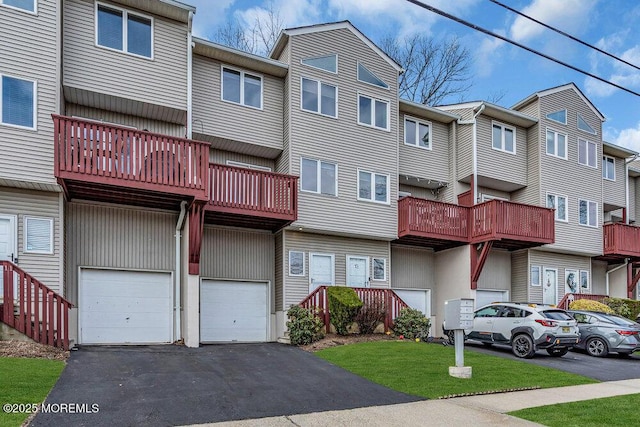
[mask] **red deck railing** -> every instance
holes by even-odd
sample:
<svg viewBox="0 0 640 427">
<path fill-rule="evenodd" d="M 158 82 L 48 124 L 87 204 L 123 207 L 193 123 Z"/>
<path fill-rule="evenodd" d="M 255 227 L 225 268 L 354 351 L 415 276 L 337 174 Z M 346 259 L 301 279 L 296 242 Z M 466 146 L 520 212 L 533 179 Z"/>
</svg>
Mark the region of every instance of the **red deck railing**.
<svg viewBox="0 0 640 427">
<path fill-rule="evenodd" d="M 210 182 L 210 195 L 207 209 L 215 211 L 284 219 L 293 221 L 297 219 L 297 177 L 293 176 L 218 164 L 209 164 Z"/>
<path fill-rule="evenodd" d="M 428 238 L 432 238 L 448 240 L 468 241 L 468 208 L 462 206 L 412 197 L 404 197 L 398 201 L 398 234 L 400 238 L 407 235 L 415 235 Z"/>
<path fill-rule="evenodd" d="M 471 207 L 470 219 L 471 241 L 476 242 L 497 239 L 506 239 L 530 241 L 536 241 L 542 243 L 553 243 L 555 238 L 555 222 L 553 209 L 501 200 L 494 199 Z"/>
<path fill-rule="evenodd" d="M 53 115 L 55 132 L 54 155 L 55 174 L 58 178 L 113 185 L 146 190 L 184 194 L 206 200 L 207 193 L 209 154 L 209 144 L 201 142 L 91 121 L 61 116 Z"/>
<path fill-rule="evenodd" d="M 1 318 L 2 322 L 14 328 L 37 342 L 48 345 L 68 349 L 69 347 L 69 310 L 73 305 L 65 299 L 17 266 L 9 261 L 0 261 L 2 269 L 3 300 Z"/>
<path fill-rule="evenodd" d="M 392 289 L 384 288 L 352 288 L 364 304 L 382 301 L 384 305 L 385 316 L 384 321 L 385 332 L 392 328 L 393 322 L 403 308 L 408 308 L 408 306 Z M 320 317 L 325 325 L 327 334 L 330 332 L 330 316 L 327 292 L 327 286 L 319 286 L 298 305 L 309 310 L 314 310 L 315 314 Z"/>
<path fill-rule="evenodd" d="M 557 306 L 562 309 L 568 310 L 571 302 L 582 299 L 591 300 L 601 302 L 608 297 L 607 295 L 585 294 L 579 294 L 569 293 L 564 295 L 564 296 Z"/>
<path fill-rule="evenodd" d="M 640 227 L 633 226 L 621 223 L 613 223 L 603 225 L 603 255 L 616 255 L 634 257 L 640 257 Z"/>
</svg>

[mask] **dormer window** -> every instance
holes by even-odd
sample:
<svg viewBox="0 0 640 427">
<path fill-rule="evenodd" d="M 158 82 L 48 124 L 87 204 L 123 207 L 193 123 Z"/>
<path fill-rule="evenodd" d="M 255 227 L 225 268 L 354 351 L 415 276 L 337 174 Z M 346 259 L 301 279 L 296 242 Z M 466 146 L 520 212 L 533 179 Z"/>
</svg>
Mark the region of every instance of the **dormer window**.
<svg viewBox="0 0 640 427">
<path fill-rule="evenodd" d="M 358 66 L 357 70 L 358 80 L 362 82 L 366 83 L 386 89 L 390 88 L 384 81 L 379 78 L 372 72 L 368 70 L 365 66 L 358 62 Z"/>
<path fill-rule="evenodd" d="M 553 121 L 563 124 L 567 124 L 567 111 L 568 110 L 565 109 L 553 112 L 552 112 L 546 115 L 546 118 Z"/>
<path fill-rule="evenodd" d="M 337 73 L 337 55 L 333 54 L 334 55 L 329 55 L 302 59 L 301 62 L 303 64 L 315 68 L 333 73 Z"/>
<path fill-rule="evenodd" d="M 578 129 L 579 129 L 585 132 L 596 135 L 597 133 L 586 121 L 578 112 L 577 119 Z"/>
</svg>

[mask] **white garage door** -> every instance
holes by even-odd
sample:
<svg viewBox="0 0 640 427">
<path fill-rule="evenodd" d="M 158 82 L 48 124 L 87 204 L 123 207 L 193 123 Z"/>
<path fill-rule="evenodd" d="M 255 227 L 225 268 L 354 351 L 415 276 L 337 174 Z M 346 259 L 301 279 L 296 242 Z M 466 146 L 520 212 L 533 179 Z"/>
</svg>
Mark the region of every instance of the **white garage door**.
<svg viewBox="0 0 640 427">
<path fill-rule="evenodd" d="M 262 342 L 267 341 L 268 309 L 268 284 L 261 282 L 242 282 L 203 280 L 201 284 L 200 297 L 200 342 Z"/>
<path fill-rule="evenodd" d="M 404 302 L 408 304 L 411 308 L 419 310 L 428 317 L 431 315 L 431 310 L 430 297 L 429 290 L 406 290 L 394 289 L 394 291 Z"/>
<path fill-rule="evenodd" d="M 475 301 L 475 307 L 476 309 L 493 302 L 501 302 L 508 301 L 508 291 L 480 290 L 476 290 Z"/>
<path fill-rule="evenodd" d="M 80 335 L 79 340 L 81 344 L 136 344 L 167 343 L 172 341 L 173 320 L 172 295 L 172 277 L 170 273 L 143 272 L 111 270 L 81 269 L 80 278 L 79 301 L 79 321 Z"/>
</svg>

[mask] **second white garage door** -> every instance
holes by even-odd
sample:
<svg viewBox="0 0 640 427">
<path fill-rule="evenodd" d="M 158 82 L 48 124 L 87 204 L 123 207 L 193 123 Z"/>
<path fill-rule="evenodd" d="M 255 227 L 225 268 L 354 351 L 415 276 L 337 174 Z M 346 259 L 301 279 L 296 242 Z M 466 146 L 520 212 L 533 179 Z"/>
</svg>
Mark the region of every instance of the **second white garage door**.
<svg viewBox="0 0 640 427">
<path fill-rule="evenodd" d="M 200 294 L 200 341 L 204 343 L 209 342 L 262 342 L 267 341 L 267 330 L 269 310 L 268 297 L 268 284 L 263 282 L 245 282 L 202 280 Z"/>
</svg>

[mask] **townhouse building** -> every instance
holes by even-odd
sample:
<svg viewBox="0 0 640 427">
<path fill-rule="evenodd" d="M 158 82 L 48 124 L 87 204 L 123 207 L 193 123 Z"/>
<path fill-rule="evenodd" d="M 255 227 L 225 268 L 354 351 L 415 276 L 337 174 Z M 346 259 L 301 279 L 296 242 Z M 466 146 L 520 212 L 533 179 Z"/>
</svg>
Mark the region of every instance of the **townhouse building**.
<svg viewBox="0 0 640 427">
<path fill-rule="evenodd" d="M 34 0 L 16 3 L 0 1 L 1 90 L 0 122 L 0 255 L 4 268 L 3 281 L 15 283 L 10 298 L 28 300 L 34 279 L 74 307 L 52 314 L 52 329 L 68 328 L 71 344 L 165 343 L 183 340 L 189 347 L 211 342 L 273 341 L 286 334 L 286 309 L 334 285 L 383 289 L 433 318 L 433 335 L 439 335 L 444 300 L 472 296 L 478 305 L 499 299 L 557 303 L 568 293 L 627 295 L 635 289 L 640 237 L 634 223 L 640 202 L 640 164 L 631 162 L 636 153 L 602 140 L 603 116 L 573 83 L 537 92 L 509 109 L 481 101 L 434 108 L 399 99 L 397 80 L 402 68 L 348 21 L 283 30 L 267 59 L 192 36 L 193 7 L 171 0 Z M 36 302 L 15 304 L 23 321 L 38 311 Z M 15 314 L 4 285 L 4 319 Z"/>
</svg>

